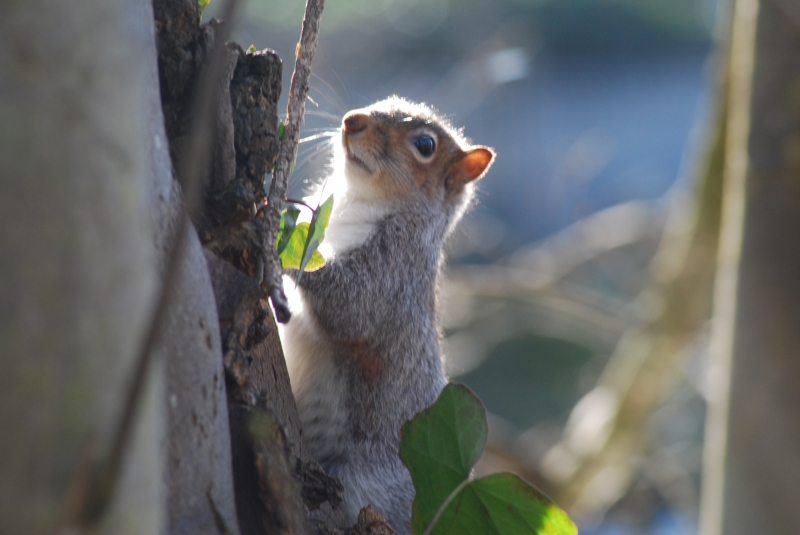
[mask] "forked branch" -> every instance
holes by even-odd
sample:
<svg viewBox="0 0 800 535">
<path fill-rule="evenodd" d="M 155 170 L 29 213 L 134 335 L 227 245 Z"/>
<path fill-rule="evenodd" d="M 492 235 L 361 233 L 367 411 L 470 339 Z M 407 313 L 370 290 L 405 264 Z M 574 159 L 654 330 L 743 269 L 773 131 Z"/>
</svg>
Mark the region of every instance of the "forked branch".
<svg viewBox="0 0 800 535">
<path fill-rule="evenodd" d="M 264 250 L 264 274 L 263 285 L 269 294 L 277 320 L 282 323 L 288 322 L 291 316 L 286 296 L 283 289 L 281 263 L 276 251 L 275 244 L 279 227 L 280 215 L 286 194 L 290 172 L 296 157 L 300 130 L 305 115 L 305 102 L 308 94 L 312 60 L 317 47 L 320 19 L 325 0 L 307 0 L 306 8 L 300 40 L 297 46 L 295 66 L 291 82 L 284 133 L 268 196 L 268 204 L 265 211 L 265 219 L 266 227 L 263 244 Z"/>
</svg>

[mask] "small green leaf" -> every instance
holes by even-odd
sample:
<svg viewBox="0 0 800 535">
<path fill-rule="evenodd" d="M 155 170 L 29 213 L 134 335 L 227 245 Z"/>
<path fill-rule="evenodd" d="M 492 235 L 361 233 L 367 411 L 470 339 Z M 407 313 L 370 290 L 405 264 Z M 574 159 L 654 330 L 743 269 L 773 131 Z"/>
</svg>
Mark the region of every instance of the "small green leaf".
<svg viewBox="0 0 800 535">
<path fill-rule="evenodd" d="M 303 252 L 308 238 L 309 226 L 308 222 L 303 222 L 297 224 L 289 239 L 287 244 L 283 250 L 279 255 L 283 269 L 300 269 L 303 256 Z M 325 265 L 325 258 L 316 250 L 304 267 L 304 271 L 314 271 Z"/>
<path fill-rule="evenodd" d="M 198 0 L 198 2 L 201 12 L 201 18 L 205 8 L 207 7 L 210 2 L 210 0 Z"/>
<path fill-rule="evenodd" d="M 276 248 L 279 255 L 285 250 L 295 229 L 300 210 L 295 208 L 290 208 L 285 210 L 281 215 L 280 224 L 276 244 Z"/>
<path fill-rule="evenodd" d="M 401 459 L 411 473 L 412 480 L 417 491 L 412 510 L 412 531 L 420 535 L 433 518 L 439 507 L 455 488 L 469 477 L 470 469 L 477 461 L 485 446 L 488 434 L 485 409 L 482 403 L 466 386 L 459 384 L 447 384 L 432 407 L 421 412 L 403 426 L 401 431 L 400 452 Z"/>
<path fill-rule="evenodd" d="M 282 139 L 284 135 L 286 126 L 286 124 L 283 120 L 279 123 L 278 130 L 278 134 L 277 132 L 278 139 Z"/>
<path fill-rule="evenodd" d="M 253 54 L 257 53 L 257 50 L 255 46 L 251 44 L 247 50 L 246 52 L 249 54 Z M 210 1 L 208 0 L 207 0 L 205 1 Z"/>
<path fill-rule="evenodd" d="M 333 206 L 333 194 L 328 199 L 317 208 L 313 213 L 308 232 L 308 236 L 303 250 L 302 259 L 299 269 L 300 271 L 297 278 L 297 283 L 299 284 L 303 272 L 307 270 L 313 258 L 314 254 L 319 254 L 317 250 L 324 238 L 329 221 Z"/>
<path fill-rule="evenodd" d="M 479 399 L 464 385 L 448 384 L 431 407 L 421 412 L 403 426 L 401 432 L 400 457 L 409 470 L 416 490 L 412 511 L 411 530 L 416 535 L 430 534 L 435 535 L 577 535 L 577 529 L 567 515 L 534 487 L 517 476 L 508 473 L 494 474 L 478 480 L 469 480 L 470 470 L 483 451 L 488 433 L 485 409 Z"/>
<path fill-rule="evenodd" d="M 326 264 L 326 260 L 320 252 L 315 251 L 310 260 L 304 269 L 304 272 L 312 272 L 318 270 Z"/>
</svg>

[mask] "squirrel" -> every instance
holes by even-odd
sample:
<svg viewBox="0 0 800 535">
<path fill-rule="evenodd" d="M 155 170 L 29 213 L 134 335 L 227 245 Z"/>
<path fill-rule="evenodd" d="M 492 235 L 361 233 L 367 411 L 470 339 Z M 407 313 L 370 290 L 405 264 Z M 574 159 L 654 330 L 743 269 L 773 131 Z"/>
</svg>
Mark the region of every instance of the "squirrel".
<svg viewBox="0 0 800 535">
<path fill-rule="evenodd" d="M 304 273 L 295 289 L 296 271 L 286 273 L 292 320 L 282 328 L 282 338 L 292 389 L 295 395 L 307 448 L 328 474 L 338 477 L 344 488 L 342 507 L 351 526 L 363 506 L 372 505 L 400 535 L 409 533 L 414 490 L 409 472 L 399 459 L 399 436 L 402 425 L 435 401 L 446 382 L 442 362 L 437 314 L 437 287 L 443 261 L 443 243 L 473 198 L 473 183 L 485 175 L 496 154 L 489 147 L 471 146 L 465 137 L 429 107 L 393 97 L 345 114 L 340 131 L 341 143 L 334 145 L 333 170 L 324 187 L 333 189 L 334 205 L 323 245 L 328 261 L 321 269 Z"/>
</svg>

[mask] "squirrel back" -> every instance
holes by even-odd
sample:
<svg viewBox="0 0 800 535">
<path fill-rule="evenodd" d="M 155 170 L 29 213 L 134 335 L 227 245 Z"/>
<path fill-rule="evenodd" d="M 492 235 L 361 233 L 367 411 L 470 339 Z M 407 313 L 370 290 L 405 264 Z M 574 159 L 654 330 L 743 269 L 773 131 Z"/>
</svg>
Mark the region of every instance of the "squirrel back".
<svg viewBox="0 0 800 535">
<path fill-rule="evenodd" d="M 408 473 L 398 457 L 400 426 L 434 401 L 445 384 L 440 352 L 440 336 L 437 319 L 437 290 L 444 241 L 472 198 L 473 181 L 483 176 L 495 156 L 491 148 L 470 146 L 466 139 L 428 107 L 393 97 L 345 115 L 341 129 L 341 144 L 334 151 L 334 171 L 326 184 L 334 189 L 334 208 L 326 235 L 328 263 L 319 270 L 304 274 L 295 294 L 290 296 L 293 318 L 281 332 L 289 371 L 308 449 L 327 472 L 340 478 L 345 489 L 343 506 L 351 523 L 362 507 L 371 504 L 385 516 L 398 534 L 408 533 L 414 490 Z"/>
</svg>

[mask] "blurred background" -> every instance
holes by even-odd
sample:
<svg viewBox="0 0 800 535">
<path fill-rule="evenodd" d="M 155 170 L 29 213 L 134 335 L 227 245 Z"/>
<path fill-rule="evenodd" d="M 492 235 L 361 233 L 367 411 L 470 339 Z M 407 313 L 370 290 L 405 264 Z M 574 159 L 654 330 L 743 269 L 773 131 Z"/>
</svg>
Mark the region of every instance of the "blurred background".
<svg viewBox="0 0 800 535">
<path fill-rule="evenodd" d="M 715 85 L 712 53 L 717 4 L 709 0 L 328 0 L 323 17 L 302 144 L 290 188 L 298 196 L 322 179 L 329 156 L 329 135 L 345 112 L 394 94 L 433 105 L 475 142 L 495 147 L 499 157 L 480 187 L 477 206 L 466 217 L 448 246 L 448 277 L 442 297 L 448 372 L 452 379 L 466 383 L 481 397 L 490 413 L 491 441 L 477 471 L 512 470 L 535 482 L 576 518 L 583 534 L 696 534 L 704 413 L 703 382 L 706 330 L 701 326 L 669 351 L 655 351 L 651 324 L 659 318 L 659 296 L 653 290 L 681 254 L 666 243 L 682 234 L 679 212 L 687 206 L 705 149 Z M 250 0 L 235 40 L 276 50 L 284 61 L 284 108 L 305 1 L 296 0 Z M 656 358 L 658 373 L 644 373 Z M 215 15 L 213 2 L 205 17 Z"/>
</svg>

